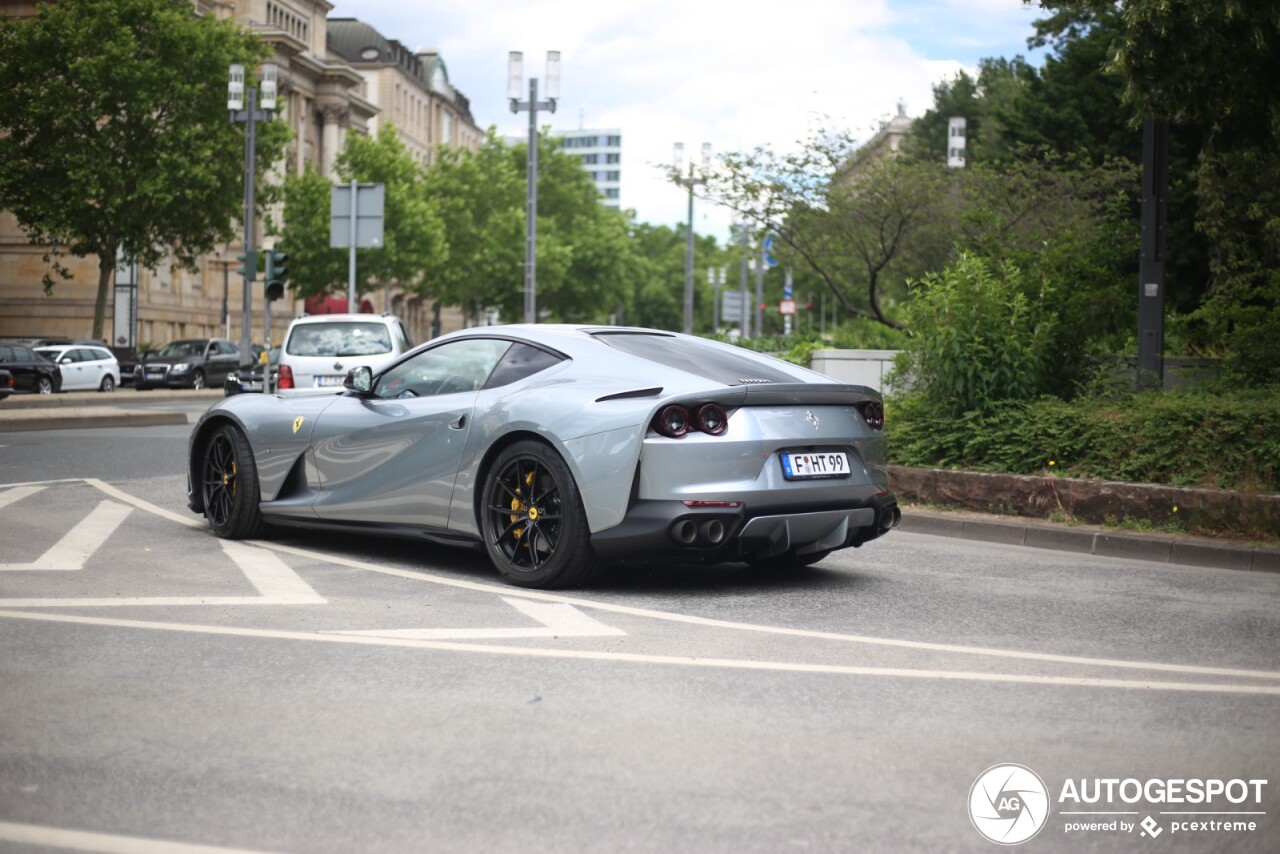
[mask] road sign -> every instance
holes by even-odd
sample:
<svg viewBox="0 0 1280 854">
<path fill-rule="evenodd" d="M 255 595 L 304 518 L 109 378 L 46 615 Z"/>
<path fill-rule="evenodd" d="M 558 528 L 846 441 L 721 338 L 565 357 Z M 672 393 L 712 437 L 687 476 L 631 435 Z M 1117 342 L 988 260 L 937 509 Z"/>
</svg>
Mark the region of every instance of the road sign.
<svg viewBox="0 0 1280 854">
<path fill-rule="evenodd" d="M 743 294 L 739 291 L 726 291 L 721 294 L 721 317 L 726 324 L 733 323 L 739 323 L 743 313 Z"/>
<path fill-rule="evenodd" d="M 775 239 L 770 235 L 764 239 L 764 259 L 767 266 L 772 267 L 777 266 L 778 262 L 772 255 L 773 240 Z"/>
<path fill-rule="evenodd" d="M 796 313 L 796 304 L 794 300 L 789 299 L 785 299 L 780 302 L 779 310 L 782 315 L 791 315 Z"/>
<path fill-rule="evenodd" d="M 385 184 L 355 184 L 356 196 L 354 208 L 355 221 L 355 247 L 360 248 L 378 248 L 383 245 L 384 229 Z M 352 195 L 353 185 L 333 185 L 331 192 L 330 243 L 331 248 L 347 248 L 352 246 L 352 216 L 353 212 Z"/>
</svg>

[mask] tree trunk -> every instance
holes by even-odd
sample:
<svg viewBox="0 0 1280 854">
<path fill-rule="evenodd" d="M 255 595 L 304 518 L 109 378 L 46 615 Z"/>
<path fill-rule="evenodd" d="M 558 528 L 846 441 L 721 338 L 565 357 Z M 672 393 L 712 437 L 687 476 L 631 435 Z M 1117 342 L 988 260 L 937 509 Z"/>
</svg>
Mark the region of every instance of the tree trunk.
<svg viewBox="0 0 1280 854">
<path fill-rule="evenodd" d="M 99 273 L 98 288 L 95 303 L 92 333 L 91 338 L 104 341 L 103 330 L 105 316 L 105 307 L 107 295 L 112 279 L 116 264 L 116 254 L 114 249 L 108 253 L 99 253 Z"/>
</svg>

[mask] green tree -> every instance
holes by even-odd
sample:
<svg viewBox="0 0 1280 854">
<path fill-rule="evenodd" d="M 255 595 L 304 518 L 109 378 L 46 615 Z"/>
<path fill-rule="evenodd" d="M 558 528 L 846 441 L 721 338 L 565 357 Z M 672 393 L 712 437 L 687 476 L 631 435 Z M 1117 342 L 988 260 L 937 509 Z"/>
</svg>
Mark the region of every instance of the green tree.
<svg viewBox="0 0 1280 854">
<path fill-rule="evenodd" d="M 434 265 L 428 274 L 434 294 L 445 303 L 462 306 L 474 315 L 488 307 L 498 306 L 507 317 L 521 317 L 524 240 L 524 190 L 520 172 L 512 161 L 508 149 L 491 127 L 478 151 L 442 148 L 424 176 L 424 193 L 437 205 L 449 251 L 447 263 Z"/>
<path fill-rule="evenodd" d="M 906 280 L 942 266 L 949 248 L 949 240 L 930 224 L 944 218 L 949 199 L 945 170 L 937 164 L 858 150 L 849 134 L 815 134 L 796 153 L 780 154 L 765 148 L 725 155 L 708 178 L 706 196 L 778 238 L 780 260 L 813 270 L 848 315 L 868 317 L 895 329 L 902 325 L 883 307 L 886 288 L 900 297 Z"/>
<path fill-rule="evenodd" d="M 382 246 L 357 249 L 357 295 L 379 284 L 398 284 L 410 292 L 433 294 L 427 273 L 443 264 L 448 255 L 443 218 L 426 192 L 425 175 L 404 146 L 392 124 L 385 123 L 375 138 L 350 133 L 334 165 L 341 183 L 383 184 L 385 188 L 384 229 Z M 283 189 L 284 209 L 279 246 L 290 253 L 291 284 L 297 296 L 304 298 L 336 291 L 346 293 L 349 276 L 349 250 L 329 248 L 332 183 L 310 169 L 303 174 L 287 177 Z"/>
<path fill-rule="evenodd" d="M 243 128 L 228 121 L 224 86 L 231 62 L 253 67 L 267 54 L 260 40 L 229 21 L 193 14 L 191 4 L 182 0 L 63 0 L 38 4 L 35 17 L 23 20 L 0 16 L 0 208 L 12 211 L 32 242 L 51 247 L 47 257 L 58 274 L 68 275 L 57 259 L 61 253 L 98 259 L 99 276 L 92 335 L 101 338 L 107 294 L 119 250 L 152 269 L 167 254 L 186 265 L 231 238 L 231 227 L 243 204 Z M 257 146 L 259 172 L 280 157 L 287 132 L 282 123 L 262 124 Z M 45 276 L 46 293 L 53 288 L 53 277 Z"/>
</svg>

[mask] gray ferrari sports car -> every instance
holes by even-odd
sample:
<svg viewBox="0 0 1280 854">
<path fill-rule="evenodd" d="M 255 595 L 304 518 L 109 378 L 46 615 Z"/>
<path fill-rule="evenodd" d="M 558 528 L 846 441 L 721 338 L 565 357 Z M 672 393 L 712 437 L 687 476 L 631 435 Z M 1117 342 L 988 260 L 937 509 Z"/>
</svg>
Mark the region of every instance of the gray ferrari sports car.
<svg viewBox="0 0 1280 854">
<path fill-rule="evenodd" d="M 504 578 L 523 587 L 559 587 L 582 583 L 610 562 L 663 559 L 692 562 L 742 561 L 781 567 L 808 566 L 836 549 L 863 544 L 890 531 L 900 518 L 884 469 L 883 405 L 879 393 L 727 344 L 649 329 L 549 325 L 472 328 L 431 340 L 374 373 L 366 366 L 350 370 L 342 394 L 304 397 L 235 394 L 212 406 L 196 424 L 189 442 L 188 503 L 222 538 L 258 538 L 269 525 L 361 529 L 482 547 Z"/>
</svg>

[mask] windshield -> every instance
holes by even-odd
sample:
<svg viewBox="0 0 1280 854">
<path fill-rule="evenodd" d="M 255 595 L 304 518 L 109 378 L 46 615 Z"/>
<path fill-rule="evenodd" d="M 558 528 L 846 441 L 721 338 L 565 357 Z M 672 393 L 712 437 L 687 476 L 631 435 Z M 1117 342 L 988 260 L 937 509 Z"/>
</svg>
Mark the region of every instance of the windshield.
<svg viewBox="0 0 1280 854">
<path fill-rule="evenodd" d="M 287 354 L 294 356 L 358 356 L 386 354 L 392 352 L 392 341 L 387 327 L 382 323 L 353 321 L 300 324 L 295 326 L 285 346 Z"/>
<path fill-rule="evenodd" d="M 202 340 L 184 340 L 172 342 L 166 345 L 158 352 L 157 356 L 168 357 L 200 356 L 204 353 L 206 341 Z"/>
</svg>

